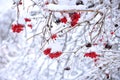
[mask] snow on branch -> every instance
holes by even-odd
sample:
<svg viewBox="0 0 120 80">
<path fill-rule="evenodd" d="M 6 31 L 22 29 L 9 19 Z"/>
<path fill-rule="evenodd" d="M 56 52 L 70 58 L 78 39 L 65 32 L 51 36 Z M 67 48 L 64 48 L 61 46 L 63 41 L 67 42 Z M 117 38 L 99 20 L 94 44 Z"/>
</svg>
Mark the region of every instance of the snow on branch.
<svg viewBox="0 0 120 80">
<path fill-rule="evenodd" d="M 108 50 L 102 50 L 102 52 L 109 52 L 120 53 L 120 51 Z"/>
<path fill-rule="evenodd" d="M 60 5 L 52 4 L 48 4 L 46 7 L 47 10 L 57 12 L 67 12 L 65 13 L 74 12 L 94 12 L 103 13 L 97 10 L 90 10 L 85 8 L 88 8 L 84 5 L 78 5 L 80 6 L 72 5 Z"/>
</svg>

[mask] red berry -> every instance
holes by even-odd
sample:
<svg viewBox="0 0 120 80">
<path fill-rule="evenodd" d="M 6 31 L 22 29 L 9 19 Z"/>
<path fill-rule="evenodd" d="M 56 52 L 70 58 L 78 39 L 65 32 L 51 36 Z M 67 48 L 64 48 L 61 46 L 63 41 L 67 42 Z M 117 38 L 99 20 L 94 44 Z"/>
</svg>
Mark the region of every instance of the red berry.
<svg viewBox="0 0 120 80">
<path fill-rule="evenodd" d="M 48 48 L 43 51 L 45 55 L 46 55 L 50 54 L 51 50 L 51 48 Z"/>
<path fill-rule="evenodd" d="M 77 19 L 75 22 L 75 20 L 71 22 L 71 26 L 74 27 L 77 23 Z"/>
<path fill-rule="evenodd" d="M 13 24 L 12 27 L 12 31 L 14 32 L 21 33 L 19 32 L 23 31 L 24 25 L 22 24 Z"/>
<path fill-rule="evenodd" d="M 55 58 L 59 57 L 62 53 L 63 52 L 58 51 L 56 52 L 55 53 Z"/>
<path fill-rule="evenodd" d="M 116 32 L 111 32 L 111 36 L 112 35 Z"/>
<path fill-rule="evenodd" d="M 95 62 L 99 60 L 99 58 L 95 58 L 94 61 Z"/>
<path fill-rule="evenodd" d="M 85 56 L 86 57 L 95 58 L 99 56 L 100 55 L 96 54 L 96 52 L 88 52 L 90 53 L 85 53 L 84 57 Z"/>
<path fill-rule="evenodd" d="M 22 2 L 20 0 L 19 5 L 22 5 Z"/>
<path fill-rule="evenodd" d="M 57 57 L 61 56 L 62 52 L 58 51 L 54 53 L 50 53 L 49 56 L 51 59 L 55 58 L 59 58 Z"/>
<path fill-rule="evenodd" d="M 67 19 L 68 18 L 64 17 L 60 19 L 61 22 L 66 24 L 67 20 Z"/>
<path fill-rule="evenodd" d="M 22 5 L 22 0 L 20 0 L 18 4 L 21 5 Z"/>
<path fill-rule="evenodd" d="M 76 25 L 80 17 L 80 14 L 76 13 L 72 13 L 70 16 L 72 23 L 71 21 L 71 25 L 72 27 Z"/>
<path fill-rule="evenodd" d="M 31 20 L 32 19 L 26 18 L 24 18 L 25 22 L 30 22 Z"/>
<path fill-rule="evenodd" d="M 51 59 L 55 58 L 55 57 L 54 53 L 50 53 L 49 56 Z"/>
<path fill-rule="evenodd" d="M 32 29 L 32 24 L 31 24 L 26 25 Z"/>
<path fill-rule="evenodd" d="M 50 3 L 47 1 L 46 0 L 45 5 L 48 5 Z"/>
<path fill-rule="evenodd" d="M 79 17 L 80 19 L 80 14 L 76 13 L 72 13 L 74 14 L 70 15 L 70 17 L 72 21 L 76 19 L 78 22 Z"/>
<path fill-rule="evenodd" d="M 57 34 L 53 34 L 51 37 L 51 39 L 56 39 L 57 38 Z"/>
</svg>

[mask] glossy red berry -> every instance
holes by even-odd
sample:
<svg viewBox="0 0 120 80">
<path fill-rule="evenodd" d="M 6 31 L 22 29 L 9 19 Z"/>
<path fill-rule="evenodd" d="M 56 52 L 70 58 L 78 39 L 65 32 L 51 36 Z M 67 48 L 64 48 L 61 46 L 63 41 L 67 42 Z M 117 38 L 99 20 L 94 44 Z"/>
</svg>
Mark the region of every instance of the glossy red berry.
<svg viewBox="0 0 120 80">
<path fill-rule="evenodd" d="M 51 53 L 50 52 L 49 56 L 51 59 L 55 58 L 59 58 L 57 57 L 61 56 L 62 52 L 58 51 L 57 52 Z"/>
<path fill-rule="evenodd" d="M 71 14 L 70 17 L 72 21 L 74 20 L 78 20 L 80 18 L 80 14 L 75 12 L 76 13 Z"/>
<path fill-rule="evenodd" d="M 80 14 L 79 14 L 75 12 L 75 13 L 70 14 L 71 22 L 71 26 L 73 27 L 77 24 L 80 17 Z"/>
<path fill-rule="evenodd" d="M 31 20 L 32 19 L 26 18 L 24 18 L 25 22 L 30 22 Z"/>
<path fill-rule="evenodd" d="M 19 32 L 23 31 L 24 25 L 22 24 L 13 24 L 12 27 L 12 31 L 14 32 L 21 33 Z"/>
<path fill-rule="evenodd" d="M 60 22 L 65 23 L 66 25 L 67 19 L 68 18 L 64 17 L 60 19 Z"/>
<path fill-rule="evenodd" d="M 50 54 L 51 50 L 51 48 L 48 48 L 43 51 L 45 55 L 46 55 Z"/>
<path fill-rule="evenodd" d="M 88 52 L 90 53 L 85 53 L 84 55 L 85 57 L 96 58 L 99 56 L 101 55 L 99 55 L 95 52 Z"/>
<path fill-rule="evenodd" d="M 51 37 L 51 39 L 56 39 L 57 38 L 57 34 L 53 34 Z"/>
<path fill-rule="evenodd" d="M 77 23 L 77 19 L 75 22 L 75 20 L 71 22 L 71 26 L 74 27 Z"/>
</svg>

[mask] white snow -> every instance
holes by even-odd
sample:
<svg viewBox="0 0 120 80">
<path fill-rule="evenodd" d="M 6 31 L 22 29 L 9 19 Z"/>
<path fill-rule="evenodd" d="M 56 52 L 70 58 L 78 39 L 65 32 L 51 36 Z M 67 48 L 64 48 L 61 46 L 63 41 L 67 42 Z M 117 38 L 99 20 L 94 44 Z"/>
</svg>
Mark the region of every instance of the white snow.
<svg viewBox="0 0 120 80">
<path fill-rule="evenodd" d="M 106 73 L 111 74 L 108 76 L 115 78 L 116 80 L 120 78 L 119 76 L 120 74 L 118 69 L 120 64 L 120 38 L 119 17 L 119 13 L 116 18 L 117 13 L 116 8 L 112 7 L 108 7 L 112 5 L 109 1 L 105 0 L 103 4 L 100 4 L 99 3 L 99 0 L 83 0 L 84 5 L 75 5 L 77 0 L 55 0 L 59 4 L 53 4 L 51 0 L 22 0 L 23 4 L 19 6 L 20 13 L 19 18 L 17 18 L 17 14 L 16 6 L 12 4 L 14 1 L 18 4 L 19 0 L 5 0 L 0 0 L 0 80 L 94 80 L 98 79 L 103 80 L 103 79 L 107 80 Z M 68 13 L 76 12 L 77 10 L 81 14 L 77 25 L 71 28 L 71 19 Z M 53 59 L 50 58 L 49 55 L 44 55 L 43 50 L 47 48 L 52 48 L 51 53 L 58 51 L 62 51 L 62 55 L 60 57 Z M 17 23 L 17 19 L 18 19 L 18 22 L 25 25 L 25 27 L 23 31 L 19 33 L 14 33 L 11 28 L 11 24 Z M 97 59 L 98 59 L 95 63 L 93 58 L 83 56 L 86 52 L 91 52 L 93 51 L 100 55 Z M 60 19 L 64 16 L 68 19 L 67 23 L 56 23 L 56 19 Z M 105 45 L 107 42 L 113 45 L 111 49 L 105 49 Z M 94 7 L 89 9 L 87 5 L 92 3 L 99 4 Z M 56 33 L 57 35 L 56 41 L 51 39 L 51 35 Z M 85 44 L 89 42 L 92 44 L 97 43 L 97 45 L 92 45 L 89 49 Z M 96 10 L 99 10 L 105 14 L 102 15 L 98 13 L 96 16 Z M 24 19 L 26 17 L 31 19 L 31 22 L 25 22 Z M 26 24 L 32 24 L 34 28 L 30 29 Z M 109 31 L 115 31 L 115 34 L 111 35 Z M 113 4 L 117 6 L 116 0 L 113 0 Z M 63 69 L 70 66 L 70 70 L 65 70 Z M 44 6 L 42 6 L 47 1 L 50 3 Z M 118 24 L 117 28 L 114 27 L 114 23 Z M 33 5 L 33 2 L 37 3 L 37 5 Z M 90 12 L 86 10 L 95 10 Z M 90 31 L 93 34 L 90 37 Z M 99 40 L 103 37 L 103 41 Z M 85 12 L 81 12 L 82 9 Z M 113 10 L 115 12 L 110 12 Z"/>
</svg>

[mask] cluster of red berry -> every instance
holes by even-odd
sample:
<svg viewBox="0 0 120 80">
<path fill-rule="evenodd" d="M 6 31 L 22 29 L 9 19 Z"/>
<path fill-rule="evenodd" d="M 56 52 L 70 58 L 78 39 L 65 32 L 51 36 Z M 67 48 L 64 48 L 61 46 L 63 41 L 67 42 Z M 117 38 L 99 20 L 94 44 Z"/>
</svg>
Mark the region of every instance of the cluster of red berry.
<svg viewBox="0 0 120 80">
<path fill-rule="evenodd" d="M 80 17 L 80 14 L 76 13 L 74 13 L 70 15 L 71 20 L 72 22 L 71 21 L 71 26 L 75 26 L 77 23 Z"/>
<path fill-rule="evenodd" d="M 73 27 L 77 24 L 80 17 L 80 14 L 75 12 L 76 13 L 70 13 L 69 15 L 71 19 L 71 26 Z M 65 23 L 66 25 L 67 19 L 68 18 L 64 17 L 60 19 L 60 22 Z"/>
<path fill-rule="evenodd" d="M 25 22 L 31 22 L 31 19 L 27 18 L 24 18 Z M 26 25 L 32 29 L 32 24 L 31 24 Z"/>
<path fill-rule="evenodd" d="M 56 39 L 57 38 L 57 34 L 53 34 L 51 37 L 51 39 Z"/>
<path fill-rule="evenodd" d="M 22 24 L 13 24 L 12 27 L 12 31 L 14 32 L 21 33 L 19 32 L 23 31 L 24 25 Z"/>
<path fill-rule="evenodd" d="M 48 55 L 51 59 L 55 58 L 59 58 L 57 57 L 61 56 L 62 52 L 61 51 L 53 52 L 51 54 L 51 48 L 48 48 L 43 51 L 45 55 Z"/>
<path fill-rule="evenodd" d="M 68 18 L 64 17 L 60 19 L 60 22 L 65 23 L 66 25 L 67 19 Z"/>
<path fill-rule="evenodd" d="M 95 62 L 100 59 L 97 57 L 101 56 L 95 52 L 88 52 L 90 53 L 86 53 L 85 52 L 84 57 L 89 57 L 93 59 L 94 61 Z"/>
<path fill-rule="evenodd" d="M 99 56 L 101 56 L 95 52 L 88 52 L 90 53 L 85 53 L 84 55 L 85 57 L 96 58 Z"/>
<path fill-rule="evenodd" d="M 19 23 L 15 24 L 13 24 L 12 27 L 12 31 L 14 32 L 21 33 L 19 32 L 23 31 L 24 25 Z M 24 18 L 25 22 L 31 22 L 31 19 L 27 18 Z M 26 25 L 32 29 L 32 25 L 30 24 Z"/>
</svg>

